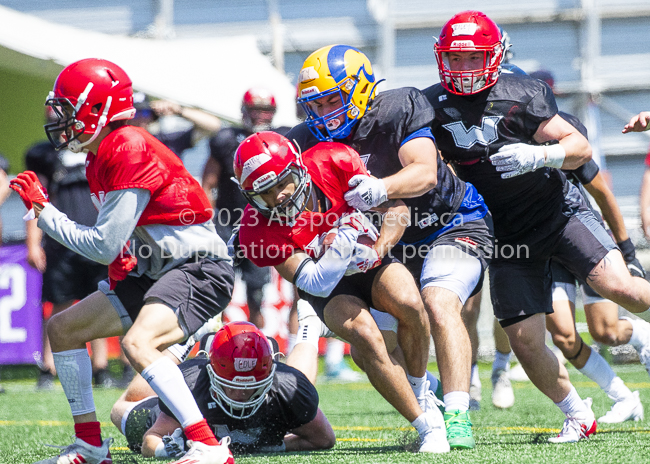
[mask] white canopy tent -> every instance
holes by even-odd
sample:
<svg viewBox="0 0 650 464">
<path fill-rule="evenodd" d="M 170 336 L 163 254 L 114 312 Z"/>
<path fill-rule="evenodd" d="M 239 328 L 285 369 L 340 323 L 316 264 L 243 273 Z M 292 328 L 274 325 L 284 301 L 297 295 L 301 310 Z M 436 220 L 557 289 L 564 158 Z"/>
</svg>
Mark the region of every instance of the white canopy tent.
<svg viewBox="0 0 650 464">
<path fill-rule="evenodd" d="M 241 99 L 247 89 L 257 86 L 269 89 L 275 96 L 279 107 L 273 124 L 291 126 L 297 122 L 295 114 L 295 89 L 286 75 L 274 68 L 268 58 L 259 53 L 254 36 L 167 40 L 135 38 L 92 32 L 92 26 L 82 29 L 56 24 L 0 6 L 0 66 L 31 74 L 52 78 L 52 83 L 63 67 L 79 59 L 92 57 L 106 59 L 119 65 L 130 75 L 136 89 L 156 97 L 174 100 L 185 105 L 199 107 L 231 121 L 239 121 L 241 114 Z"/>
</svg>

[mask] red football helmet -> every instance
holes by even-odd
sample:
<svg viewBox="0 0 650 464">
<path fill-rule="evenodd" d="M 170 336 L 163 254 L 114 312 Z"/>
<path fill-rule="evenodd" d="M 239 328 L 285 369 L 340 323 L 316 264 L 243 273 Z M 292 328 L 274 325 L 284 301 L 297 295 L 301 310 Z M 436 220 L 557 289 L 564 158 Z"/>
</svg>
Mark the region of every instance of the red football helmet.
<svg viewBox="0 0 650 464">
<path fill-rule="evenodd" d="M 232 322 L 221 328 L 215 335 L 209 353 L 210 363 L 207 368 L 211 384 L 210 391 L 213 398 L 229 416 L 239 419 L 249 418 L 261 407 L 272 384 L 276 366 L 273 361 L 273 351 L 267 338 L 256 326 L 248 322 Z M 242 391 L 252 391 L 252 395 L 245 400 L 239 401 L 238 398 Z M 230 398 L 229 393 L 238 399 Z"/>
<path fill-rule="evenodd" d="M 250 204 L 266 216 L 274 215 L 288 219 L 294 219 L 304 210 L 311 193 L 311 181 L 300 155 L 289 140 L 278 133 L 268 131 L 254 134 L 245 139 L 239 146 L 234 157 L 234 172 L 241 191 Z M 270 206 L 262 199 L 261 194 L 265 193 L 285 180 L 291 174 L 295 188 L 294 193 L 286 200 L 274 207 Z"/>
<path fill-rule="evenodd" d="M 251 88 L 244 94 L 242 102 L 242 119 L 244 127 L 252 132 L 257 132 L 267 130 L 271 128 L 272 121 L 276 111 L 276 102 L 274 97 L 269 90 L 261 88 Z"/>
<path fill-rule="evenodd" d="M 132 82 L 125 71 L 113 63 L 106 60 L 90 58 L 78 61 L 64 68 L 56 79 L 53 91 L 49 94 L 45 104 L 51 107 L 56 117 L 55 121 L 44 126 L 49 139 L 54 146 L 59 149 L 67 146 L 72 152 L 79 152 L 96 138 L 104 126 L 113 121 L 133 118 L 134 114 Z M 91 138 L 83 143 L 77 139 L 82 134 L 92 134 Z"/>
<path fill-rule="evenodd" d="M 476 11 L 465 11 L 455 15 L 443 26 L 440 36 L 434 48 L 442 86 L 450 92 L 459 95 L 468 95 L 477 93 L 495 84 L 500 72 L 500 66 L 504 57 L 504 48 L 499 27 L 483 13 Z M 460 52 L 484 52 L 483 65 L 480 69 L 468 71 L 451 71 L 447 54 Z"/>
</svg>

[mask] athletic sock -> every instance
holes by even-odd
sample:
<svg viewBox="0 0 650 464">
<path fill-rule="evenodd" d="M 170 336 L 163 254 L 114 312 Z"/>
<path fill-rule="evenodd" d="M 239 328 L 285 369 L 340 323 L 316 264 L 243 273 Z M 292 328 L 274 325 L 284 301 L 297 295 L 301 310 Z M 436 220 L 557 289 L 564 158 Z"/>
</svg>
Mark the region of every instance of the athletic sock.
<svg viewBox="0 0 650 464">
<path fill-rule="evenodd" d="M 453 391 L 448 393 L 444 395 L 443 401 L 445 405 L 445 410 L 448 411 L 459 410 L 457 411 L 463 412 L 468 411 L 470 398 L 468 392 L 457 391 Z"/>
<path fill-rule="evenodd" d="M 416 397 L 416 398 L 420 398 L 424 396 L 427 390 L 427 375 L 420 377 L 415 377 L 407 374 L 407 377 L 410 384 Z"/>
<path fill-rule="evenodd" d="M 220 445 L 214 434 L 208 425 L 206 419 L 202 419 L 202 420 L 194 424 L 185 427 L 183 431 L 188 440 L 196 441 L 201 442 L 207 445 L 211 446 L 215 446 Z"/>
<path fill-rule="evenodd" d="M 571 386 L 571 389 L 567 396 L 559 403 L 555 403 L 567 417 L 570 416 L 574 416 L 578 413 L 582 412 L 586 412 L 587 408 L 582 400 L 573 386 Z"/>
<path fill-rule="evenodd" d="M 100 422 L 90 422 L 78 423 L 74 425 L 75 433 L 76 437 L 93 446 L 99 447 L 102 445 L 101 434 Z"/>
<path fill-rule="evenodd" d="M 492 367 L 492 371 L 495 372 L 501 370 L 509 370 L 509 363 L 511 355 L 511 352 L 506 353 L 502 353 L 497 350 L 495 353 L 495 358 Z"/>
<path fill-rule="evenodd" d="M 169 408 L 184 429 L 189 426 L 200 422 L 204 418 L 197 405 L 195 400 L 190 391 L 179 368 L 167 356 L 162 356 L 144 369 L 141 374 L 158 396 Z"/>
<path fill-rule="evenodd" d="M 592 349 L 589 357 L 583 368 L 579 369 L 579 371 L 593 381 L 615 401 L 618 399 L 618 382 L 614 387 L 616 395 L 614 398 L 610 393 L 611 392 L 613 379 L 617 378 L 616 375 L 604 358 L 598 353 Z M 620 391 L 624 395 L 620 399 L 625 398 L 625 391 Z M 623 385 L 628 391 L 631 396 L 631 392 Z"/>
</svg>

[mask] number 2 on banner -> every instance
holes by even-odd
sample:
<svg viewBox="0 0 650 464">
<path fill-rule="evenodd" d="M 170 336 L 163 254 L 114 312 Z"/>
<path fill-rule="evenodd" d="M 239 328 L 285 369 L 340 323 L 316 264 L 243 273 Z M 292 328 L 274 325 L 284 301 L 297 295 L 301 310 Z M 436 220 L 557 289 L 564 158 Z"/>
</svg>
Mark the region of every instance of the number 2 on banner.
<svg viewBox="0 0 650 464">
<path fill-rule="evenodd" d="M 0 298 L 0 343 L 21 343 L 26 341 L 27 336 L 27 332 L 25 328 L 12 328 L 12 312 L 21 310 L 26 303 L 26 274 L 24 269 L 18 264 L 8 264 L 0 266 L 0 290 L 10 289 L 11 293 Z"/>
</svg>

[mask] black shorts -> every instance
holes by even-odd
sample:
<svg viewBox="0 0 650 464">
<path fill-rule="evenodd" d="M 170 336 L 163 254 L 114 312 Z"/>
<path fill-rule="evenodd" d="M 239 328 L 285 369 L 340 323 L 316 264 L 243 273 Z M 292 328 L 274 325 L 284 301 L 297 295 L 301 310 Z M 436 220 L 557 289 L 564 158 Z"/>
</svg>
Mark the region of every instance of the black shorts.
<svg viewBox="0 0 650 464">
<path fill-rule="evenodd" d="M 136 404 L 129 412 L 123 426 L 123 432 L 127 441 L 127 444 L 130 450 L 136 453 L 141 453 L 144 434 L 153 426 L 161 412 L 159 405 L 159 401 L 158 397 L 149 397 Z"/>
<path fill-rule="evenodd" d="M 57 243 L 55 245 L 46 241 L 44 248 L 45 250 L 47 267 L 43 275 L 42 288 L 42 301 L 56 304 L 60 304 L 82 299 L 96 291 L 100 282 L 108 277 L 108 267 L 88 259 Z"/>
<path fill-rule="evenodd" d="M 271 279 L 271 267 L 259 267 L 254 264 L 248 259 L 243 259 L 240 265 L 235 268 L 235 272 L 240 272 L 242 280 L 246 283 L 247 292 L 249 295 L 251 291 L 262 290 L 265 284 L 269 283 Z"/>
<path fill-rule="evenodd" d="M 307 293 L 298 288 L 298 293 L 299 297 L 307 301 L 313 308 L 320 319 L 325 323 L 323 312 L 328 303 L 335 297 L 339 295 L 348 295 L 356 297 L 360 299 L 369 307 L 373 307 L 372 296 L 372 287 L 377 273 L 384 267 L 393 263 L 399 263 L 396 259 L 387 255 L 383 259 L 381 265 L 364 273 L 360 273 L 349 276 L 344 276 L 328 297 L 317 297 Z"/>
<path fill-rule="evenodd" d="M 498 244 L 489 266 L 491 295 L 495 316 L 501 321 L 510 319 L 515 320 L 538 313 L 552 313 L 552 277 L 550 259 L 554 259 L 579 279 L 585 281 L 592 269 L 612 250 L 618 247 L 586 204 L 583 202 L 576 212 L 570 216 L 564 227 L 547 235 L 545 240 L 532 243 L 511 244 L 509 249 L 500 248 Z M 502 325 L 510 325 L 506 320 Z"/>
<path fill-rule="evenodd" d="M 113 292 L 108 291 L 108 281 L 102 282 L 100 289 L 108 296 L 121 318 L 126 333 L 146 302 L 159 301 L 173 309 L 186 336 L 193 334 L 208 320 L 223 311 L 231 301 L 234 282 L 234 271 L 232 265 L 225 261 L 201 258 L 197 261 L 191 260 L 169 271 L 158 280 L 154 280 L 146 276 L 137 277 L 129 276 L 123 281 L 118 282 Z"/>
<path fill-rule="evenodd" d="M 600 295 L 582 280 L 577 278 L 567 269 L 562 265 L 552 258 L 551 263 L 552 283 L 567 284 L 576 287 L 579 285 L 584 297 L 595 298 L 602 298 Z"/>
<path fill-rule="evenodd" d="M 487 221 L 483 218 L 456 226 L 445 232 L 428 243 L 424 240 L 413 244 L 399 244 L 388 253 L 405 265 L 414 278 L 420 288 L 424 263 L 429 252 L 432 248 L 445 245 L 452 246 L 478 259 L 481 264 L 481 276 L 470 296 L 474 296 L 481 290 L 485 271 L 487 267 L 487 261 L 493 252 L 493 241 L 492 230 L 489 226 Z"/>
</svg>

